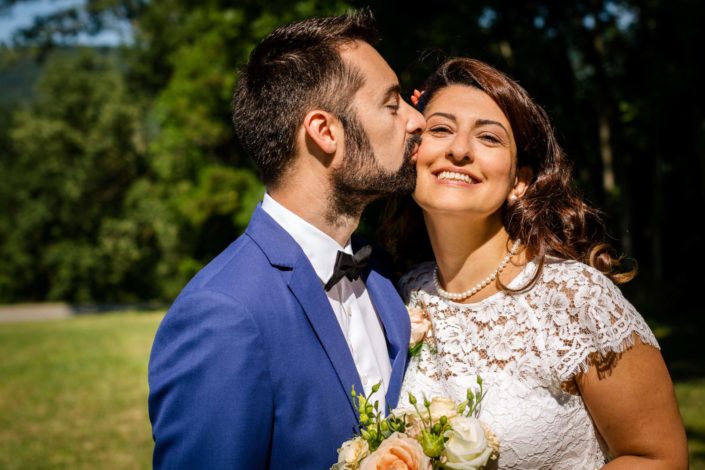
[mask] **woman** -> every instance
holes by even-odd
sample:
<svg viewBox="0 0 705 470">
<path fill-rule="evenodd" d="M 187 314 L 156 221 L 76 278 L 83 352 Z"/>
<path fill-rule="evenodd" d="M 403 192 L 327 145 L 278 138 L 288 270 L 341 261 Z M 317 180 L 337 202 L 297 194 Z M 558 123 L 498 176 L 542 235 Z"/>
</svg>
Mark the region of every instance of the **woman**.
<svg viewBox="0 0 705 470">
<path fill-rule="evenodd" d="M 417 185 L 413 197 L 422 212 L 435 262 L 422 264 L 402 278 L 401 287 L 409 306 L 422 308 L 432 323 L 420 354 L 410 362 L 401 399 L 409 392 L 429 397 L 443 395 L 462 401 L 479 374 L 484 381 L 485 397 L 479 417 L 489 425 L 500 439 L 499 468 L 552 469 L 687 468 L 686 440 L 671 381 L 651 330 L 614 284 L 629 280 L 634 273 L 615 271 L 619 264 L 602 241 L 605 234 L 597 213 L 571 191 L 568 165 L 545 113 L 519 85 L 488 65 L 472 59 L 451 59 L 428 79 L 417 105 L 428 121 L 417 159 Z M 405 244 L 417 254 L 420 250 L 412 207 L 398 209 L 391 224 L 396 255 L 409 256 L 398 249 Z"/>
</svg>

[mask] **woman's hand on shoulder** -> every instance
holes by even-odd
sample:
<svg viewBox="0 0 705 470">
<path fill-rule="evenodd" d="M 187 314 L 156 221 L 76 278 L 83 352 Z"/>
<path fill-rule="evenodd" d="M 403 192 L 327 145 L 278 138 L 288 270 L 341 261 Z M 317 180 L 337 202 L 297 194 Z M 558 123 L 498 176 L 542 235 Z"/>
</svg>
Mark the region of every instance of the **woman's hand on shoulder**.
<svg viewBox="0 0 705 470">
<path fill-rule="evenodd" d="M 600 365 L 592 365 L 587 373 L 579 375 L 576 380 L 579 390 L 597 428 L 608 446 L 613 459 L 604 469 L 688 469 L 687 442 L 684 428 L 679 412 L 672 383 L 659 349 L 644 344 L 634 335 L 635 345 L 617 356 L 617 361 L 609 361 L 609 370 L 601 370 Z"/>
</svg>

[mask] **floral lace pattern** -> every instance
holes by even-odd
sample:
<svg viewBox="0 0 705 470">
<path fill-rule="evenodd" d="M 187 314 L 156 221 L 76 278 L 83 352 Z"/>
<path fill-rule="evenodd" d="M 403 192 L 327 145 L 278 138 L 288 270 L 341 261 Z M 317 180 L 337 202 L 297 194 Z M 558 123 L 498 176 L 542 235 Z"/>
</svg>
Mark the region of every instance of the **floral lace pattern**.
<svg viewBox="0 0 705 470">
<path fill-rule="evenodd" d="M 588 369 L 591 357 L 620 353 L 633 346 L 636 339 L 658 348 L 657 341 L 641 316 L 608 278 L 598 271 L 578 261 L 546 260 L 542 274 L 530 290 L 517 294 L 497 293 L 474 304 L 460 304 L 439 297 L 433 285 L 433 263 L 422 264 L 403 277 L 399 286 L 408 306 L 425 308 L 432 320 L 433 338 L 410 363 L 404 380 L 400 405 L 406 405 L 408 392 L 429 397 L 444 395 L 461 401 L 478 374 L 484 379 L 487 396 L 483 402 L 479 417 L 495 431 L 501 443 L 498 467 L 502 469 L 550 469 L 601 468 L 608 458 L 605 447 L 579 395 L 569 393 L 562 384 L 571 382 L 575 375 Z M 535 274 L 537 266 L 531 261 L 508 286 L 515 289 L 524 286 Z"/>
</svg>

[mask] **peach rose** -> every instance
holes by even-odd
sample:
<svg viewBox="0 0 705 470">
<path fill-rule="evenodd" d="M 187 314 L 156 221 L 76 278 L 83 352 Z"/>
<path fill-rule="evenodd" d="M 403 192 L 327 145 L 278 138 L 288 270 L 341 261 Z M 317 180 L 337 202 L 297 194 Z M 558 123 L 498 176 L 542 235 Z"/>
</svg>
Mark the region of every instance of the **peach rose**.
<svg viewBox="0 0 705 470">
<path fill-rule="evenodd" d="M 412 307 L 408 308 L 411 324 L 411 330 L 410 347 L 412 347 L 424 340 L 431 327 L 431 323 L 427 313 L 424 309 Z"/>
<path fill-rule="evenodd" d="M 395 432 L 389 438 L 385 439 L 375 451 L 361 462 L 360 470 L 431 470 L 432 466 L 430 458 L 425 455 L 419 443 L 415 440 L 402 433 Z"/>
</svg>

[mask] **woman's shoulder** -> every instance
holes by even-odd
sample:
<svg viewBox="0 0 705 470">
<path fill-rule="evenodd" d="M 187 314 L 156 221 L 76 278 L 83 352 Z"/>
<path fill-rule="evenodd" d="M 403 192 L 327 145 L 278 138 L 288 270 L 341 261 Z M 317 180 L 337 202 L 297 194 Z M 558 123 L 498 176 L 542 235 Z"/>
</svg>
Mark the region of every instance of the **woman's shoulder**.
<svg viewBox="0 0 705 470">
<path fill-rule="evenodd" d="M 565 296 L 565 300 L 575 309 L 579 309 L 586 304 L 598 304 L 604 309 L 620 312 L 626 311 L 636 313 L 632 304 L 626 299 L 618 286 L 606 275 L 598 269 L 576 260 L 566 260 L 547 257 L 538 286 L 548 297 Z"/>
<path fill-rule="evenodd" d="M 542 282 L 553 286 L 560 285 L 568 287 L 587 286 L 596 286 L 618 290 L 617 286 L 602 272 L 596 268 L 576 260 L 569 260 L 552 257 L 547 256 L 544 263 L 543 272 L 541 278 Z"/>
<path fill-rule="evenodd" d="M 556 348 L 558 369 L 561 380 L 565 381 L 578 372 L 585 372 L 592 361 L 591 357 L 609 358 L 630 348 L 637 338 L 643 343 L 658 348 L 658 344 L 646 322 L 633 306 L 623 295 L 620 289 L 603 273 L 597 269 L 581 262 L 569 260 L 547 259 L 541 279 L 541 285 L 544 289 L 537 297 L 545 315 L 546 327 L 549 331 L 549 335 L 559 340 L 552 343 Z"/>
<path fill-rule="evenodd" d="M 436 266 L 435 262 L 429 261 L 420 264 L 414 267 L 400 278 L 398 285 L 399 293 L 406 303 L 414 291 L 422 290 L 428 290 L 433 284 L 433 274 Z"/>
</svg>

